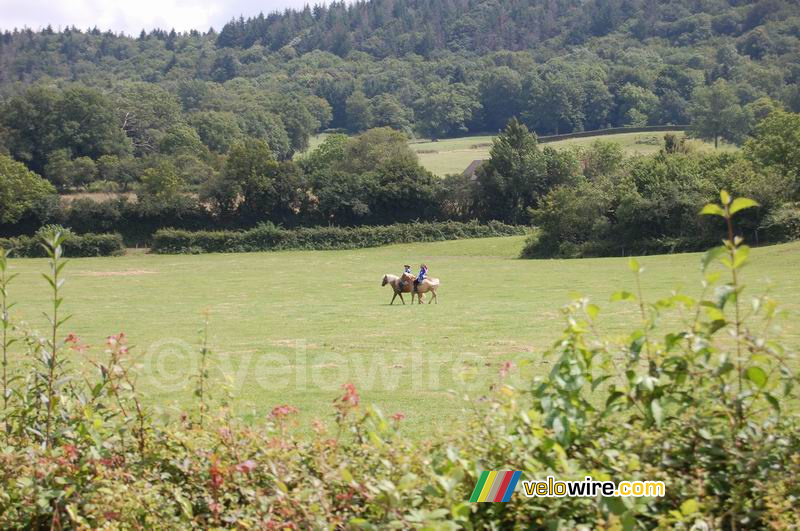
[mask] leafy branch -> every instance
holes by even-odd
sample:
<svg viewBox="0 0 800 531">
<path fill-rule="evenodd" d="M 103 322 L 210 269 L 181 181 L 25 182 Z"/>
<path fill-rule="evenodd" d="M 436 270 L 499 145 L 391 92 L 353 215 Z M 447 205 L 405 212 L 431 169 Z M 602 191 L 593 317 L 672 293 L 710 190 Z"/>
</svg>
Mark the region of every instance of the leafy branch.
<svg viewBox="0 0 800 531">
<path fill-rule="evenodd" d="M 9 311 L 15 305 L 8 302 L 8 285 L 18 274 L 8 274 L 8 257 L 9 253 L 4 249 L 0 247 L 0 322 L 2 325 L 2 337 L 0 340 L 0 349 L 2 349 L 2 388 L 3 410 L 7 409 L 9 400 L 11 393 L 8 371 L 8 355 L 10 346 L 14 343 L 15 339 L 9 337 L 9 332 L 12 327 L 9 315 Z"/>
</svg>

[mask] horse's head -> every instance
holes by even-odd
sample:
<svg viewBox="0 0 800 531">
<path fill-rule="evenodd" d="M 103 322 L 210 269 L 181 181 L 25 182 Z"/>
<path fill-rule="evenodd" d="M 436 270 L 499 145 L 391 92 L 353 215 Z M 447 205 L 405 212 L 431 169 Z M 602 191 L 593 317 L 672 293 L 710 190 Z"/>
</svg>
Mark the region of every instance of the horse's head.
<svg viewBox="0 0 800 531">
<path fill-rule="evenodd" d="M 381 286 L 385 286 L 388 282 L 388 275 L 385 274 L 382 280 L 382 282 Z"/>
</svg>

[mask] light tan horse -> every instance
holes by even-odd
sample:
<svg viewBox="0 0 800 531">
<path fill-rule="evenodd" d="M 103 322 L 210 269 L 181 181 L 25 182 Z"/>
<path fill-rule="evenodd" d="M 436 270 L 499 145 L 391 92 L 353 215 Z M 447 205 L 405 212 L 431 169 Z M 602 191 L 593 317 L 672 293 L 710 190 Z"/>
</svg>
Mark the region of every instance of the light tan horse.
<svg viewBox="0 0 800 531">
<path fill-rule="evenodd" d="M 431 293 L 432 297 L 428 303 L 434 302 L 438 305 L 438 299 L 436 291 L 440 283 L 438 278 L 434 278 L 430 277 L 425 279 L 417 285 L 415 289 L 412 289 L 412 299 L 411 303 L 413 304 L 414 296 L 416 293 L 419 305 L 423 303 L 423 295 L 428 292 Z"/>
</svg>

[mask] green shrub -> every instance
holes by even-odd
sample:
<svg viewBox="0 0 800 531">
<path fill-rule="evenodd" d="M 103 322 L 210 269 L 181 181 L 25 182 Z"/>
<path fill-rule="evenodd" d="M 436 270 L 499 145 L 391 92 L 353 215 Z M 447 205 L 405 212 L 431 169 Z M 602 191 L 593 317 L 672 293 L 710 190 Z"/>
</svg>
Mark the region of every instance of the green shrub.
<svg viewBox="0 0 800 531">
<path fill-rule="evenodd" d="M 163 229 L 156 232 L 153 238 L 152 250 L 157 253 L 168 254 L 207 252 L 253 252 L 290 249 L 321 250 L 352 249 L 400 243 L 443 241 L 448 240 L 525 234 L 526 228 L 495 222 L 481 224 L 477 222 L 439 222 L 435 223 L 416 223 L 381 226 L 341 227 L 318 227 L 287 230 L 268 223 L 262 223 L 253 229 L 242 231 L 190 231 L 171 229 Z"/>
<path fill-rule="evenodd" d="M 737 228 L 743 233 L 754 234 L 761 211 L 773 208 L 784 200 L 774 175 L 756 174 L 751 165 L 738 154 L 717 154 L 713 155 L 676 153 L 633 158 L 626 161 L 621 176 L 601 176 L 593 180 L 582 179 L 574 186 L 553 188 L 531 212 L 532 223 L 541 229 L 538 239 L 528 242 L 521 256 L 525 258 L 556 257 L 564 258 L 653 254 L 702 250 L 717 241 L 718 223 L 710 222 L 697 215 L 697 211 L 723 187 L 730 187 L 739 193 L 745 187 L 749 195 L 756 189 L 763 208 L 743 216 Z"/>
<path fill-rule="evenodd" d="M 766 217 L 762 223 L 760 228 L 765 231 L 767 238 L 774 240 L 800 240 L 800 203 L 787 203 L 777 208 Z"/>
</svg>

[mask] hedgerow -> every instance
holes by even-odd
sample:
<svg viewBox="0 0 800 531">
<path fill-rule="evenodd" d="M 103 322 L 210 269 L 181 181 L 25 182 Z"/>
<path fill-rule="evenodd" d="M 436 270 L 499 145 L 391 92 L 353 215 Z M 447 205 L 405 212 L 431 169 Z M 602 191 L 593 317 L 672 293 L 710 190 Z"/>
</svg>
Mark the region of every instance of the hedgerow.
<svg viewBox="0 0 800 531">
<path fill-rule="evenodd" d="M 450 221 L 448 222 L 396 224 L 383 226 L 337 227 L 324 227 L 285 229 L 265 222 L 253 229 L 241 231 L 190 231 L 171 229 L 161 229 L 153 235 L 152 252 L 167 254 L 218 252 L 251 252 L 292 249 L 317 250 L 350 249 L 370 247 L 400 243 L 423 242 L 526 234 L 527 228 L 495 222 L 481 224 L 475 221 L 466 223 Z"/>
<path fill-rule="evenodd" d="M 462 424 L 454 423 L 445 436 L 419 443 L 405 437 L 402 414 L 386 417 L 374 407 L 365 407 L 352 383 L 333 401 L 331 425 L 315 424 L 312 436 L 297 437 L 288 429 L 297 410 L 289 404 L 276 405 L 267 417 L 249 425 L 237 420 L 223 404 L 212 405 L 203 391 L 209 377 L 202 364 L 197 375 L 198 405 L 178 422 L 160 422 L 140 401 L 135 379 L 137 358 L 128 348 L 124 334 L 110 335 L 104 352 L 86 353 L 99 369 L 95 379 L 76 379 L 69 358 L 87 349 L 76 336 L 62 332 L 64 315 L 59 314 L 63 268 L 60 233 L 48 235 L 51 330 L 42 338 L 8 316 L 12 284 L 5 253 L 0 253 L 0 304 L 2 308 L 3 400 L 0 425 L 0 528 L 154 527 L 319 528 L 612 528 L 792 528 L 800 525 L 797 502 L 800 497 L 800 412 L 797 408 L 800 379 L 792 354 L 773 335 L 782 314 L 767 295 L 746 300 L 742 277 L 750 249 L 734 234 L 731 217 L 755 202 L 722 194 L 720 204 L 705 206 L 703 213 L 722 217 L 729 231 L 722 245 L 705 253 L 702 263 L 704 293 L 696 299 L 680 293 L 649 302 L 639 281 L 644 269 L 632 258 L 633 288 L 613 295 L 614 304 L 631 304 L 637 315 L 627 334 L 606 338 L 598 333 L 601 311 L 595 303 L 579 298 L 563 309 L 565 329 L 544 354 L 550 369 L 530 383 L 514 384 L 509 362 L 477 401 Z M 467 502 L 482 470 L 520 470 L 524 479 L 543 479 L 550 475 L 563 480 L 652 480 L 666 483 L 665 497 L 526 498 L 519 487 L 509 503 L 471 503 Z M 26 360 L 22 368 L 6 373 L 8 355 Z M 199 355 L 209 355 L 203 340 Z"/>
<path fill-rule="evenodd" d="M 106 234 L 76 234 L 71 231 L 58 227 L 65 235 L 63 246 L 65 255 L 71 257 L 87 257 L 114 256 L 123 254 L 125 249 L 122 237 L 118 233 Z M 46 250 L 42 247 L 41 234 L 47 231 L 49 227 L 43 227 L 36 236 L 20 236 L 9 238 L 0 238 L 0 247 L 9 251 L 16 257 L 43 257 L 47 256 Z"/>
</svg>

